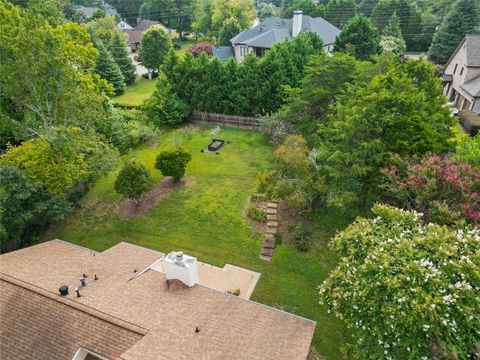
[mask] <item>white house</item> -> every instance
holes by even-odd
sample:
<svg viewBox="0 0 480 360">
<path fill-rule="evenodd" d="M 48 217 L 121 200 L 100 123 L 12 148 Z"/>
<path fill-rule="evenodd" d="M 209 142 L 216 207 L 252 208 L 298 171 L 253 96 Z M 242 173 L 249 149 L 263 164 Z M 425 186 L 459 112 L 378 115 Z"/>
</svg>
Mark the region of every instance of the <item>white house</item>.
<svg viewBox="0 0 480 360">
<path fill-rule="evenodd" d="M 444 94 L 448 99 L 452 106 L 459 110 L 470 110 L 480 114 L 480 35 L 467 35 L 462 41 L 450 58 L 446 65 L 442 78 L 444 89 Z"/>
<path fill-rule="evenodd" d="M 132 30 L 133 28 L 133 27 L 129 25 L 129 24 L 122 20 L 120 20 L 116 25 L 117 28 L 123 30 Z"/>
</svg>

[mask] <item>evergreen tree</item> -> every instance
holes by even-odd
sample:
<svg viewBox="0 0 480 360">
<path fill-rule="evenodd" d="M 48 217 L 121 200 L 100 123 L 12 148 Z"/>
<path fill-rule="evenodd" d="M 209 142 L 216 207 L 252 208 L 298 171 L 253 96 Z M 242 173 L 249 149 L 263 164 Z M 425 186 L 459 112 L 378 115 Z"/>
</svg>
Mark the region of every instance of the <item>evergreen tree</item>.
<svg viewBox="0 0 480 360">
<path fill-rule="evenodd" d="M 132 61 L 129 56 L 122 33 L 116 31 L 111 41 L 109 48 L 111 53 L 123 76 L 124 76 L 125 82 L 128 85 L 133 83 L 136 77 L 135 71 L 135 67 Z"/>
<path fill-rule="evenodd" d="M 142 195 L 152 189 L 155 183 L 149 171 L 144 165 L 137 161 L 133 161 L 128 163 L 122 168 L 117 176 L 114 186 L 116 192 L 130 199 L 134 200 L 137 205 Z"/>
<path fill-rule="evenodd" d="M 390 18 L 387 24 L 383 30 L 383 34 L 381 37 L 380 44 L 384 52 L 388 52 L 393 53 L 402 56 L 406 50 L 406 45 L 405 41 L 402 36 L 399 19 L 395 11 Z"/>
<path fill-rule="evenodd" d="M 350 19 L 356 15 L 356 5 L 354 0 L 330 0 L 326 6 L 325 15 L 325 19 L 331 23 L 341 29 Z"/>
<path fill-rule="evenodd" d="M 478 1 L 474 0 L 458 0 L 453 6 L 442 23 L 434 38 L 429 50 L 429 57 L 434 63 L 445 64 L 456 48 L 467 34 L 475 31 L 480 23 L 480 13 Z"/>
<path fill-rule="evenodd" d="M 383 29 L 386 25 L 389 19 L 397 9 L 397 0 L 380 0 L 375 6 L 372 11 L 370 19 L 371 19 L 372 23 L 379 31 L 383 31 Z"/>
<path fill-rule="evenodd" d="M 150 122 L 159 127 L 166 126 L 173 126 L 178 125 L 186 121 L 189 113 L 187 105 L 178 97 L 169 81 L 165 75 L 166 74 L 160 74 L 157 81 L 156 88 L 151 97 L 146 100 L 143 109 L 144 112 Z"/>
<path fill-rule="evenodd" d="M 144 32 L 141 39 L 139 55 L 144 66 L 151 71 L 158 71 L 162 63 L 165 56 L 173 45 L 171 40 L 167 33 L 163 29 L 156 25 L 154 25 Z"/>
<path fill-rule="evenodd" d="M 229 46 L 231 45 L 230 40 L 231 39 L 242 31 L 239 23 L 238 22 L 235 18 L 230 18 L 226 20 L 225 20 L 220 30 L 219 35 L 218 43 L 222 46 Z"/>
<path fill-rule="evenodd" d="M 424 60 L 406 62 L 393 68 L 386 73 L 377 75 L 368 85 L 359 87 L 354 92 L 343 95 L 336 99 L 335 107 L 326 123 L 320 124 L 318 144 L 320 148 L 318 157 L 320 181 L 323 187 L 324 197 L 328 205 L 341 208 L 362 200 L 366 206 L 369 202 L 378 200 L 378 185 L 381 180 L 379 169 L 388 165 L 391 154 L 395 153 L 403 157 L 407 156 L 422 155 L 426 153 L 442 154 L 451 150 L 452 125 L 453 121 L 449 110 L 446 106 L 446 100 L 442 95 L 442 88 L 435 67 Z"/>
<path fill-rule="evenodd" d="M 396 12 L 394 12 L 392 16 L 390 18 L 382 32 L 383 37 L 384 36 L 390 36 L 398 38 L 402 38 L 402 34 L 400 26 L 400 22 Z"/>
<path fill-rule="evenodd" d="M 99 52 L 95 67 L 95 72 L 113 85 L 115 94 L 117 95 L 123 93 L 125 86 L 124 78 L 121 71 L 119 67 L 116 63 L 112 55 L 105 47 L 101 41 L 97 41 L 96 46 Z"/>
<path fill-rule="evenodd" d="M 380 41 L 378 31 L 373 26 L 370 20 L 362 15 L 360 15 L 353 18 L 343 27 L 341 32 L 337 37 L 334 44 L 334 51 L 341 51 L 350 53 L 360 60 L 367 60 L 371 58 L 371 56 L 381 52 L 381 48 L 379 42 Z"/>
<path fill-rule="evenodd" d="M 361 13 L 366 16 L 369 17 L 370 17 L 371 14 L 378 2 L 378 0 L 364 0 L 359 3 L 358 8 L 359 13 Z"/>
</svg>

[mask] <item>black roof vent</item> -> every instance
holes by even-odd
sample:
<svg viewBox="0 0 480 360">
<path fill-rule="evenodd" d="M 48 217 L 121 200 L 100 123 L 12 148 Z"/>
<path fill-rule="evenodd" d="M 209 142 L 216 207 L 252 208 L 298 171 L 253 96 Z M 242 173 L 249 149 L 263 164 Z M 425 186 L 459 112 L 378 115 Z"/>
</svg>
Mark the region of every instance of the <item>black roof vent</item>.
<svg viewBox="0 0 480 360">
<path fill-rule="evenodd" d="M 65 296 L 68 295 L 68 286 L 64 285 L 62 285 L 61 287 L 60 285 L 59 292 L 61 296 Z"/>
</svg>

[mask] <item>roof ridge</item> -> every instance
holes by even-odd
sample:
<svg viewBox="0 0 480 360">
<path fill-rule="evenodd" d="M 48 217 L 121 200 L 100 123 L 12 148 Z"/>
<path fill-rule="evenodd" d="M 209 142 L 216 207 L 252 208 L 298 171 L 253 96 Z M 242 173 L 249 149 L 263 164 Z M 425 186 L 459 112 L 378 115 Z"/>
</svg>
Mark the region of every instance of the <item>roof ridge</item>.
<svg viewBox="0 0 480 360">
<path fill-rule="evenodd" d="M 58 302 L 104 321 L 144 336 L 148 334 L 149 330 L 124 320 L 98 310 L 86 305 L 67 298 L 62 297 L 49 291 L 6 274 L 0 272 L 0 280 L 4 281 L 27 290 L 48 298 L 54 301 Z"/>
</svg>

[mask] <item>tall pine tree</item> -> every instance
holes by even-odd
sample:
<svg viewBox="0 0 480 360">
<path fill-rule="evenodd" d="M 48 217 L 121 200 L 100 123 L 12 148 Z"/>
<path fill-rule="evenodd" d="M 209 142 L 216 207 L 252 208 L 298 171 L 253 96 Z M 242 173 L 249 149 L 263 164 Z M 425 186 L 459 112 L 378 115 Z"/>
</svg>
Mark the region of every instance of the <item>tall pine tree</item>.
<svg viewBox="0 0 480 360">
<path fill-rule="evenodd" d="M 135 71 L 135 67 L 133 63 L 128 54 L 123 37 L 123 34 L 119 32 L 115 32 L 113 36 L 110 44 L 109 49 L 124 78 L 126 84 L 128 85 L 133 83 L 136 77 Z"/>
<path fill-rule="evenodd" d="M 445 64 L 456 48 L 460 43 L 464 37 L 466 35 L 474 31 L 480 23 L 480 12 L 478 2 L 477 0 L 458 0 L 453 6 L 442 23 L 434 38 L 429 50 L 429 57 L 434 63 Z"/>
<path fill-rule="evenodd" d="M 95 67 L 95 72 L 113 85 L 114 89 L 116 95 L 123 93 L 125 86 L 124 77 L 119 67 L 116 63 L 112 55 L 106 48 L 101 41 L 97 41 L 96 46 L 99 52 Z"/>
</svg>

